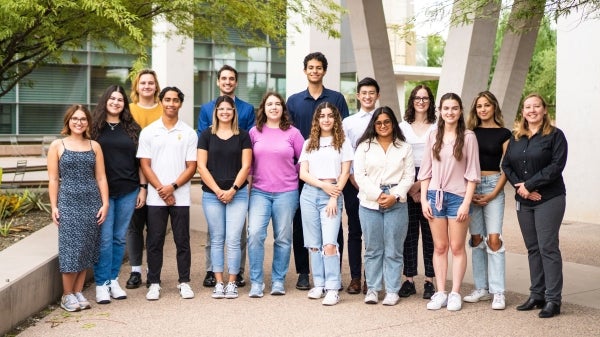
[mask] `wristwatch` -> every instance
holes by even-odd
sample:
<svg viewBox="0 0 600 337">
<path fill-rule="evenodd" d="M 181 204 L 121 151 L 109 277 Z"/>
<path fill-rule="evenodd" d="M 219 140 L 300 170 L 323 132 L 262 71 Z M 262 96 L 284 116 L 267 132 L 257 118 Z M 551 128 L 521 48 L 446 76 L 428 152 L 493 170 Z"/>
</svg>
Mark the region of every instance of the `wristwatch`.
<svg viewBox="0 0 600 337">
<path fill-rule="evenodd" d="M 232 187 L 236 192 L 237 190 L 238 192 L 239 188 L 238 186 L 234 184 Z"/>
<path fill-rule="evenodd" d="M 147 183 L 143 184 L 140 183 L 139 186 L 141 188 L 146 189 L 148 188 L 148 184 Z"/>
<path fill-rule="evenodd" d="M 399 195 L 395 195 L 396 199 L 396 203 L 400 203 L 400 196 Z"/>
<path fill-rule="evenodd" d="M 176 190 L 177 190 L 179 186 L 178 187 L 177 182 L 176 184 L 175 182 L 171 184 L 175 191 Z"/>
</svg>

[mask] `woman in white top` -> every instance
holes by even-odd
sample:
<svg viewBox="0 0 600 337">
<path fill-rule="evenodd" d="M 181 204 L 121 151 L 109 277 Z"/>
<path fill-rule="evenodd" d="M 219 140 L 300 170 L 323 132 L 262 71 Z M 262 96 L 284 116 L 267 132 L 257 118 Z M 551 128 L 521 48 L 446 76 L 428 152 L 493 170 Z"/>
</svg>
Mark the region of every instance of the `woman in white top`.
<svg viewBox="0 0 600 337">
<path fill-rule="evenodd" d="M 312 299 L 318 299 L 325 295 L 322 305 L 336 305 L 339 301 L 338 290 L 341 286 L 340 256 L 338 248 L 337 238 L 340 229 L 343 199 L 342 190 L 348 179 L 353 152 L 350 142 L 346 140 L 343 132 L 341 116 L 337 108 L 329 102 L 325 102 L 318 105 L 313 116 L 311 130 L 309 137 L 305 142 L 299 159 L 300 167 L 300 177 L 305 183 L 301 194 L 300 201 L 303 229 L 304 245 L 309 251 L 314 287 L 308 292 L 308 297 Z"/>
<path fill-rule="evenodd" d="M 393 111 L 387 106 L 376 109 L 363 136 L 359 139 L 354 161 L 354 176 L 359 188 L 358 197 L 360 201 L 359 214 L 365 245 L 365 271 L 368 290 L 364 300 L 366 304 L 376 304 L 378 300 L 378 291 L 382 289 L 382 281 L 384 281 L 386 294 L 382 305 L 396 305 L 399 299 L 398 292 L 400 288 L 401 274 L 403 263 L 403 248 L 408 226 L 407 192 L 414 182 L 414 166 L 411 146 L 406 142 Z"/>
<path fill-rule="evenodd" d="M 422 250 L 425 279 L 423 295 L 423 299 L 430 299 L 435 292 L 433 280 L 435 274 L 433 264 L 433 240 L 428 220 L 423 216 L 420 203 L 420 194 L 416 200 L 408 197 L 408 213 L 409 219 L 407 236 L 404 245 L 404 274 L 406 279 L 399 292 L 399 297 L 407 297 L 417 293 L 413 278 L 418 272 L 418 257 L 419 233 L 422 237 Z M 411 91 L 403 121 L 399 126 L 406 138 L 406 142 L 412 146 L 415 169 L 415 178 L 418 174 L 425 149 L 425 144 L 429 134 L 436 126 L 435 98 L 430 88 L 424 85 L 418 85 Z"/>
</svg>

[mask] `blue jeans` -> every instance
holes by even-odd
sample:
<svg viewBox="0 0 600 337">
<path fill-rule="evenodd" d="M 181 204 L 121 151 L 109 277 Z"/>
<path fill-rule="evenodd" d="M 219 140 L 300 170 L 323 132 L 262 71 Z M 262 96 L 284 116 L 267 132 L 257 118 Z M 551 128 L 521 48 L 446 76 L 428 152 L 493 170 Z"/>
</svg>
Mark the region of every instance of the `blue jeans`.
<svg viewBox="0 0 600 337">
<path fill-rule="evenodd" d="M 505 248 L 504 243 L 497 251 L 493 251 L 488 245 L 488 234 L 500 234 L 501 240 L 505 202 L 505 196 L 502 189 L 499 194 L 485 206 L 472 205 L 472 211 L 469 229 L 471 235 L 481 235 L 483 241 L 477 246 L 473 248 L 471 240 L 469 240 L 469 246 L 472 247 L 472 260 L 474 284 L 476 289 L 485 289 L 489 288 L 490 293 L 499 294 L 503 294 L 505 290 Z M 481 176 L 481 182 L 476 186 L 475 194 L 489 194 L 494 190 L 500 177 L 500 174 L 486 176 Z"/>
<path fill-rule="evenodd" d="M 403 268 L 403 260 L 404 242 L 406 238 L 408 227 L 408 208 L 407 203 L 397 203 L 390 208 L 374 210 L 361 206 L 359 208 L 359 214 L 365 245 L 365 269 L 367 288 L 379 291 L 382 289 L 382 281 L 384 281 L 386 293 L 397 293 L 400 288 L 401 275 Z"/>
<path fill-rule="evenodd" d="M 227 244 L 228 274 L 235 275 L 239 274 L 241 255 L 240 240 L 248 208 L 248 192 L 247 185 L 237 191 L 231 201 L 227 204 L 220 202 L 214 193 L 206 192 L 203 193 L 202 203 L 203 209 L 208 225 L 211 243 L 211 249 L 210 253 L 213 267 L 212 271 L 220 273 L 224 271 L 224 253 L 225 241 Z"/>
<path fill-rule="evenodd" d="M 341 286 L 341 280 L 340 259 L 339 248 L 336 254 L 332 255 L 324 255 L 323 246 L 328 245 L 334 245 L 338 248 L 337 238 L 340 230 L 343 202 L 343 195 L 340 195 L 337 200 L 337 214 L 332 217 L 327 216 L 325 209 L 330 198 L 322 189 L 304 183 L 304 185 L 300 198 L 300 203 L 304 241 L 304 245 L 309 251 L 314 287 L 323 287 L 329 290 L 338 290 Z"/>
<path fill-rule="evenodd" d="M 105 220 L 100 227 L 101 232 L 99 258 L 97 262 L 94 266 L 94 276 L 96 285 L 102 285 L 107 281 L 113 280 L 117 278 L 123 261 L 126 244 L 126 236 L 130 221 L 134 211 L 139 189 L 135 190 L 127 194 L 114 197 L 109 197 L 109 208 Z"/>
<path fill-rule="evenodd" d="M 298 206 L 298 190 L 286 192 L 273 193 L 267 192 L 255 188 L 251 190 L 250 196 L 248 216 L 248 250 L 250 273 L 250 279 L 253 284 L 262 284 L 264 276 L 263 270 L 264 254 L 264 244 L 270 219 L 272 219 L 274 242 L 273 252 L 272 273 L 271 278 L 272 282 L 284 282 L 289 266 L 291 252 L 292 238 L 292 223 L 295 212 Z"/>
</svg>

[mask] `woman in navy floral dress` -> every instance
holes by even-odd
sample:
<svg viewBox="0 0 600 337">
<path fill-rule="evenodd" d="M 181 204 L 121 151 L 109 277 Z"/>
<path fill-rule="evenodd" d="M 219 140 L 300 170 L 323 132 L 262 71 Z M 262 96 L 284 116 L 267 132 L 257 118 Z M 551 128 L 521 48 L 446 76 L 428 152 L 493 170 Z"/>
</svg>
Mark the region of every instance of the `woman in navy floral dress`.
<svg viewBox="0 0 600 337">
<path fill-rule="evenodd" d="M 82 294 L 86 270 L 94 266 L 98 256 L 100 226 L 105 219 L 108 208 L 108 189 L 104 166 L 104 159 L 100 146 L 97 142 L 90 140 L 89 132 L 91 121 L 90 111 L 82 105 L 73 105 L 67 111 L 64 118 L 64 126 L 62 132 L 66 137 L 55 141 L 50 145 L 48 156 L 49 192 L 53 221 L 58 227 L 59 235 L 59 269 L 62 274 L 63 292 L 61 307 L 68 311 L 77 311 L 91 307 L 88 300 Z"/>
</svg>

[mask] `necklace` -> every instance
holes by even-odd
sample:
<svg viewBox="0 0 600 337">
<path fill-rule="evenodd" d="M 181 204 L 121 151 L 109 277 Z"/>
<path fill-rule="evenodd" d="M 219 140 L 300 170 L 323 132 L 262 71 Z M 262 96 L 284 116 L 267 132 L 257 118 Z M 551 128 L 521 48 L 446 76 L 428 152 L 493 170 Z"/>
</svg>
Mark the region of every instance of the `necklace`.
<svg viewBox="0 0 600 337">
<path fill-rule="evenodd" d="M 113 132 L 115 128 L 115 127 L 120 124 L 120 122 L 114 123 L 107 122 L 107 123 L 110 127 Z"/>
</svg>

